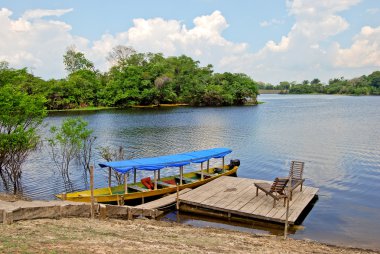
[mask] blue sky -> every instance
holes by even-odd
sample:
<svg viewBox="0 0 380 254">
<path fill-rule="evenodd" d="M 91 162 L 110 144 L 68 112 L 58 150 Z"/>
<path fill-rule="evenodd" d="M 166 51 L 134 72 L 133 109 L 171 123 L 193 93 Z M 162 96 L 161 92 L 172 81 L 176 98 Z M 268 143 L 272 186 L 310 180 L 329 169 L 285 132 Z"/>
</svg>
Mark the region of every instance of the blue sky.
<svg viewBox="0 0 380 254">
<path fill-rule="evenodd" d="M 111 66 L 105 59 L 109 51 L 116 45 L 125 45 L 132 46 L 140 52 L 163 52 L 166 56 L 186 54 L 200 61 L 202 65 L 212 63 L 216 72 L 244 72 L 256 80 L 276 84 L 282 80 L 295 81 L 310 80 L 316 77 L 326 82 L 330 78 L 343 76 L 349 78 L 369 73 L 380 68 L 380 0 L 343 0 L 337 1 L 315 0 L 219 1 L 215 0 L 179 1 L 160 0 L 126 1 L 56 1 L 0 0 L 0 34 L 2 38 L 0 42 L 0 60 L 6 60 L 14 67 L 27 67 L 36 74 L 44 78 L 57 78 L 66 76 L 61 59 L 68 46 L 73 45 L 95 63 L 96 67 L 105 72 Z"/>
</svg>

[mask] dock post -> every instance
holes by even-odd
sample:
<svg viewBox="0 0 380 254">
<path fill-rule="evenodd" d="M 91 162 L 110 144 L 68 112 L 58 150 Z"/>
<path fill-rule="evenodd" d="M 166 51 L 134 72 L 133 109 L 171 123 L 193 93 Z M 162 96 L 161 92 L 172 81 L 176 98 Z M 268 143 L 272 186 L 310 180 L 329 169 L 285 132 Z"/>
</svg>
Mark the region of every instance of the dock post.
<svg viewBox="0 0 380 254">
<path fill-rule="evenodd" d="M 90 167 L 90 182 L 91 198 L 91 219 L 94 219 L 95 215 L 94 206 L 94 167 L 92 164 Z"/>
<path fill-rule="evenodd" d="M 287 239 L 288 229 L 289 210 L 289 199 L 291 198 L 291 194 L 287 193 L 285 200 L 286 198 L 286 213 L 285 224 L 284 235 L 284 239 Z M 291 193 L 292 181 L 292 177 L 291 175 L 289 179 L 290 183 L 290 191 Z"/>
</svg>

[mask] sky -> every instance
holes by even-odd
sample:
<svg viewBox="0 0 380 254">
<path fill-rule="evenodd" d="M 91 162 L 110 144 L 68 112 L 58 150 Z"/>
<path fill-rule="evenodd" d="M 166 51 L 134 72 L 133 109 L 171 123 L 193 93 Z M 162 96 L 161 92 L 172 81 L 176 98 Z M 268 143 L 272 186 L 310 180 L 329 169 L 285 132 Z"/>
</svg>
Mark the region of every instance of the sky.
<svg viewBox="0 0 380 254">
<path fill-rule="evenodd" d="M 369 74 L 376 70 L 380 70 L 380 0 L 263 0 L 259 1 L 245 0 L 141 0 L 137 1 L 125 0 L 102 1 L 96 0 L 0 0 L 0 61 L 5 60 L 14 68 L 22 68 L 27 67 L 30 72 L 45 79 L 67 77 L 63 63 L 63 56 L 68 47 L 73 45 L 95 64 L 100 71 L 107 71 L 111 64 L 105 59 L 112 48 L 118 45 L 130 46 L 139 52 L 160 52 L 167 56 L 178 56 L 184 54 L 200 61 L 201 66 L 213 64 L 215 72 L 225 72 L 246 73 L 255 80 L 276 85 L 282 81 L 293 81 L 300 82 L 317 78 L 327 83 L 330 78 L 352 78 Z"/>
</svg>

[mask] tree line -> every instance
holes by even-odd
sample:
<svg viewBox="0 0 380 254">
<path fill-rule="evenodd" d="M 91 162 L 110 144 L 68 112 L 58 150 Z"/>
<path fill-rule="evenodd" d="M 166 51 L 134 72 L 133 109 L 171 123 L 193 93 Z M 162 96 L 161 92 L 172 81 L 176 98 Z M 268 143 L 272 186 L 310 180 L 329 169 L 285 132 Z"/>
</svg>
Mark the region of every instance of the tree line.
<svg viewBox="0 0 380 254">
<path fill-rule="evenodd" d="M 316 78 L 311 81 L 305 80 L 301 83 L 292 82 L 284 81 L 275 86 L 270 84 L 258 83 L 259 89 L 272 90 L 279 90 L 283 93 L 296 94 L 309 94 L 313 93 L 326 94 L 336 94 L 359 95 L 380 95 L 380 71 L 373 71 L 369 76 L 363 75 L 363 76 L 351 79 L 345 79 L 344 77 L 331 79 L 328 82 L 328 84 L 323 84 L 320 80 Z"/>
<path fill-rule="evenodd" d="M 247 75 L 239 73 L 214 73 L 211 64 L 203 67 L 196 61 L 189 57 L 183 55 L 178 57 L 165 57 L 161 54 L 147 53 L 139 53 L 131 48 L 123 46 L 116 46 L 106 58 L 113 64 L 109 71 L 103 73 L 97 70 L 92 62 L 87 59 L 83 53 L 78 51 L 73 47 L 69 47 L 62 58 L 68 75 L 62 79 L 56 79 L 44 80 L 28 72 L 27 68 L 18 69 L 10 68 L 6 61 L 0 61 L 0 182 L 5 190 L 17 193 L 22 192 L 21 177 L 23 164 L 31 153 L 40 146 L 43 141 L 47 142 L 50 148 L 52 160 L 63 178 L 68 189 L 72 189 L 69 171 L 71 163 L 76 160 L 82 165 L 84 176 L 88 173 L 95 138 L 92 134 L 92 130 L 87 129 L 87 123 L 81 119 L 66 119 L 60 127 L 55 126 L 51 127 L 51 137 L 44 140 L 38 135 L 38 130 L 47 114 L 47 110 L 58 109 L 69 109 L 93 106 L 124 107 L 135 105 L 145 105 L 169 103 L 184 103 L 196 106 L 208 106 L 241 105 L 249 101 L 256 105 L 256 97 L 258 93 L 257 84 Z M 100 155 L 107 160 L 124 158 L 124 150 L 107 147 L 100 147 Z M 121 179 L 120 175 L 115 174 L 116 181 L 120 183 Z"/>
<path fill-rule="evenodd" d="M 256 103 L 256 95 L 258 94 L 257 83 L 248 76 L 241 73 L 214 73 L 212 65 L 200 66 L 200 63 L 185 55 L 179 56 L 165 57 L 160 53 L 139 53 L 130 47 L 122 46 L 117 46 L 109 54 L 107 59 L 113 65 L 108 71 L 103 73 L 97 70 L 92 62 L 86 58 L 84 54 L 73 47 L 69 47 L 63 57 L 65 68 L 68 74 L 67 78 L 44 80 L 28 72 L 27 68 L 19 69 L 10 68 L 7 62 L 0 62 L 0 87 L 8 85 L 30 95 L 40 95 L 46 99 L 45 105 L 48 110 L 57 109 L 71 109 L 91 106 L 96 107 L 127 107 L 132 105 L 187 104 L 194 106 L 209 106 L 242 105 L 248 101 Z"/>
</svg>

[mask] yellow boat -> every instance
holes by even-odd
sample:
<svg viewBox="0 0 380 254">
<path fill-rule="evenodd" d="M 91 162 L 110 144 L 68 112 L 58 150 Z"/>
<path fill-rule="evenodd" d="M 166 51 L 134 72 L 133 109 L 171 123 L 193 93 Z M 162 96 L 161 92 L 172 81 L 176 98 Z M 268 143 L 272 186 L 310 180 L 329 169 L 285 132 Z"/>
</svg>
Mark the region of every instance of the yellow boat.
<svg viewBox="0 0 380 254">
<path fill-rule="evenodd" d="M 193 152 L 149 158 L 131 160 L 114 162 L 107 162 L 99 164 L 102 167 L 108 167 L 111 177 L 111 169 L 115 170 L 120 173 L 124 173 L 124 184 L 111 187 L 111 179 L 109 176 L 109 187 L 94 189 L 94 195 L 95 201 L 101 203 L 118 202 L 129 202 L 133 200 L 140 200 L 144 201 L 144 198 L 153 197 L 157 197 L 177 191 L 177 185 L 180 191 L 185 188 L 194 188 L 211 181 L 221 176 L 235 175 L 241 162 L 238 160 L 231 160 L 229 165 L 224 165 L 224 157 L 233 151 L 226 148 L 213 148 L 215 149 L 202 150 Z M 56 195 L 59 199 L 80 202 L 91 202 L 91 190 L 68 193 L 64 193 Z M 179 175 L 160 178 L 160 171 L 164 168 L 178 166 L 180 170 Z M 152 182 L 149 177 L 143 179 L 139 182 L 136 182 L 136 170 L 145 170 L 154 171 L 154 178 Z M 201 163 L 201 169 L 193 172 L 184 173 L 184 166 L 191 163 Z M 221 168 L 216 167 L 212 168 L 208 167 L 210 158 L 223 158 Z M 127 173 L 134 170 L 134 179 L 133 183 L 127 183 Z M 207 162 L 207 167 L 203 169 L 203 162 Z"/>
</svg>

